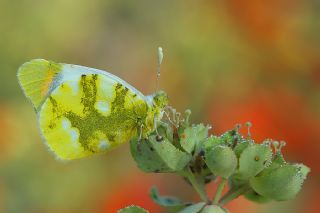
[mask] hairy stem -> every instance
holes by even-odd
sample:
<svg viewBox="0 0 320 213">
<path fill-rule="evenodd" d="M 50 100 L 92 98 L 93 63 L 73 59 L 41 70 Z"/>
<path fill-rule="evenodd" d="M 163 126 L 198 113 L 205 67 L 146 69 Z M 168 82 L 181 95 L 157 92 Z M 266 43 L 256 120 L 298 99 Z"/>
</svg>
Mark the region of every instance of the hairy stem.
<svg viewBox="0 0 320 213">
<path fill-rule="evenodd" d="M 219 201 L 222 194 L 222 192 L 224 188 L 225 184 L 227 180 L 228 179 L 222 178 L 221 179 L 221 180 L 216 191 L 213 201 L 213 204 L 218 204 Z"/>
<path fill-rule="evenodd" d="M 220 206 L 222 206 L 226 204 L 232 200 L 238 197 L 243 194 L 251 188 L 247 185 L 243 185 L 239 187 L 234 189 L 229 190 L 221 199 L 219 203 Z"/>
<path fill-rule="evenodd" d="M 180 172 L 180 176 L 181 175 L 185 177 L 186 177 L 193 187 L 196 190 L 200 197 L 204 202 L 208 202 L 209 201 L 207 195 L 206 190 L 205 192 L 204 184 L 199 182 L 193 173 L 188 169 L 187 171 Z"/>
</svg>

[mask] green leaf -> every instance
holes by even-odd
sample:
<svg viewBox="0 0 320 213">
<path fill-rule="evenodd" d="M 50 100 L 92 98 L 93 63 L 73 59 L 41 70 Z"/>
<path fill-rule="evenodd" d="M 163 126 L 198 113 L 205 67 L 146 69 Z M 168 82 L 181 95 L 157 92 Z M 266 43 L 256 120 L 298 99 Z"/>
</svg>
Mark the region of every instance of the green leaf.
<svg viewBox="0 0 320 213">
<path fill-rule="evenodd" d="M 206 152 L 205 153 L 205 161 L 210 170 L 216 175 L 219 176 L 226 178 L 233 174 L 237 166 L 237 160 L 236 156 L 234 152 L 230 147 L 224 146 L 218 146 L 213 149 Z"/>
<path fill-rule="evenodd" d="M 132 205 L 133 206 L 129 206 L 122 209 L 118 210 L 118 213 L 148 213 L 150 212 L 138 206 Z"/>
<path fill-rule="evenodd" d="M 287 164 L 281 152 L 276 152 L 273 157 L 271 164 L 262 171 L 259 175 L 262 175 L 266 173 L 269 173 L 274 170 L 282 166 Z"/>
<path fill-rule="evenodd" d="M 252 177 L 256 175 L 268 166 L 270 165 L 272 156 L 272 151 L 270 147 L 264 144 L 251 144 L 246 148 L 244 149 L 240 156 L 239 161 L 239 168 L 236 177 L 241 180 L 247 180 Z"/>
<path fill-rule="evenodd" d="M 295 165 L 298 169 L 299 175 L 301 175 L 301 177 L 305 179 L 310 171 L 311 171 L 309 167 L 308 167 L 303 164 L 299 163 L 300 164 L 294 164 L 294 167 Z"/>
<path fill-rule="evenodd" d="M 202 213 L 227 213 L 229 212 L 225 209 L 216 205 L 209 205 L 205 206 L 201 212 Z"/>
<path fill-rule="evenodd" d="M 251 179 L 250 182 L 251 187 L 259 194 L 268 198 L 280 201 L 285 200 L 293 199 L 300 190 L 303 183 L 306 177 L 310 170 L 310 169 L 302 164 L 298 164 L 292 165 L 287 164 L 274 169 L 267 172 L 265 172 L 258 176 Z"/>
<path fill-rule="evenodd" d="M 194 213 L 198 212 L 204 207 L 206 203 L 205 202 L 202 202 L 195 204 L 187 207 L 181 210 L 179 213 Z"/>
<path fill-rule="evenodd" d="M 239 158 L 243 151 L 249 146 L 250 142 L 246 140 L 246 141 L 241 142 L 236 145 L 234 149 L 235 155 L 236 153 L 237 158 Z"/>
<path fill-rule="evenodd" d="M 166 137 L 169 141 L 173 141 L 173 131 L 172 126 L 168 124 L 163 122 L 159 122 L 159 126 L 158 126 L 157 130 L 159 134 Z"/>
<path fill-rule="evenodd" d="M 139 142 L 138 138 L 133 139 L 130 143 L 131 147 L 131 153 L 133 157 L 137 163 L 140 169 L 146 172 L 173 172 L 180 171 L 188 164 L 191 159 L 191 155 L 181 151 L 172 144 L 164 137 L 161 141 L 157 141 L 156 135 L 150 135 L 148 139 L 142 140 Z"/>
<path fill-rule="evenodd" d="M 259 194 L 253 190 L 251 190 L 249 191 L 244 194 L 245 198 L 251 201 L 258 203 L 266 203 L 272 200 L 270 199 L 265 197 Z"/>
<path fill-rule="evenodd" d="M 269 170 L 273 170 L 281 166 L 286 164 L 286 160 L 285 162 L 283 155 L 279 152 L 277 152 L 274 156 L 272 160 L 272 163 L 262 172 L 268 172 Z"/>
<path fill-rule="evenodd" d="M 161 206 L 165 207 L 168 211 L 173 212 L 177 212 L 189 205 L 188 204 L 184 203 L 180 200 L 174 197 L 170 196 L 160 196 L 156 187 L 152 187 L 150 193 L 151 199 L 156 203 Z"/>
<path fill-rule="evenodd" d="M 195 150 L 196 143 L 197 144 L 198 144 L 208 137 L 208 133 L 209 127 L 202 124 L 197 124 L 199 125 L 193 125 L 195 126 L 185 128 L 183 132 L 179 134 L 180 139 L 180 143 L 182 147 L 186 152 L 191 153 Z"/>
</svg>

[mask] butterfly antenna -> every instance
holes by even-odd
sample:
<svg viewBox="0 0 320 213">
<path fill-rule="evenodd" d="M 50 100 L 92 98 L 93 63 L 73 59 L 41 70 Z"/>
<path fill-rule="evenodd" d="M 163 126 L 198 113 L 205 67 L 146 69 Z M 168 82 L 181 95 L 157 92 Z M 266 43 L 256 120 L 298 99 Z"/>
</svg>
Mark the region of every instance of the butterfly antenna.
<svg viewBox="0 0 320 213">
<path fill-rule="evenodd" d="M 160 90 L 159 89 L 160 72 L 160 68 L 163 58 L 163 51 L 161 47 L 158 47 L 158 58 L 157 71 L 156 86 L 156 91 Z"/>
</svg>

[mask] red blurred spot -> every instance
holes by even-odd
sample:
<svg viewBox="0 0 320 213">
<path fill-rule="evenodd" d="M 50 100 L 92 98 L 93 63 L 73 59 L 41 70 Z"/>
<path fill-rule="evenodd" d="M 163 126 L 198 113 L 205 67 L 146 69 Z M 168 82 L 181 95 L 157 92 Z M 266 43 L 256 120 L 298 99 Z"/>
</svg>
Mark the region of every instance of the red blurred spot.
<svg viewBox="0 0 320 213">
<path fill-rule="evenodd" d="M 149 195 L 150 190 L 151 186 L 155 185 L 158 187 L 162 184 L 155 178 L 149 175 L 145 174 L 141 174 L 139 175 L 135 174 L 131 174 L 125 179 L 119 180 L 117 185 L 114 186 L 113 189 L 106 189 L 107 193 L 106 198 L 105 198 L 101 212 L 112 213 L 116 213 L 118 210 L 131 205 L 137 205 L 151 212 L 161 212 L 160 207 L 152 201 Z"/>
<path fill-rule="evenodd" d="M 282 31 L 285 30 L 284 24 L 288 19 L 288 14 L 293 9 L 298 7 L 298 0 L 270 0 L 266 1 L 246 0 L 231 0 L 226 2 L 230 10 L 231 14 L 236 22 L 240 24 L 242 28 L 248 35 L 252 39 L 260 43 L 270 44 L 276 40 L 280 36 Z"/>
<path fill-rule="evenodd" d="M 253 213 L 260 212 L 262 206 L 250 201 L 246 199 L 242 196 L 241 196 L 233 200 L 225 206 L 226 210 L 227 208 L 229 212 L 236 213 L 244 212 L 249 213 Z"/>
</svg>

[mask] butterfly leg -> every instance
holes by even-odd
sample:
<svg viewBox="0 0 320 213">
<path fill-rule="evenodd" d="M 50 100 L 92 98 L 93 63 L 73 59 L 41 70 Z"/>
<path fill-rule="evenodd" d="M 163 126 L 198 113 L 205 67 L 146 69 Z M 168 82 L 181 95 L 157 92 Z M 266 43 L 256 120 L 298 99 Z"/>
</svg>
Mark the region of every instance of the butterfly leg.
<svg viewBox="0 0 320 213">
<path fill-rule="evenodd" d="M 159 142 L 163 140 L 163 138 L 159 133 L 157 129 L 157 123 L 158 121 L 156 115 L 154 118 L 154 127 L 156 134 L 156 140 Z"/>
<path fill-rule="evenodd" d="M 141 151 L 141 145 L 143 133 L 143 129 L 144 125 L 142 123 L 139 129 L 139 136 L 137 146 L 138 151 Z"/>
<path fill-rule="evenodd" d="M 155 115 L 154 118 L 154 128 L 157 135 L 158 137 L 159 135 L 157 128 L 157 119 Z"/>
<path fill-rule="evenodd" d="M 142 138 L 143 134 L 143 129 L 144 125 L 142 123 L 139 130 L 139 137 L 138 141 L 140 142 Z"/>
</svg>

